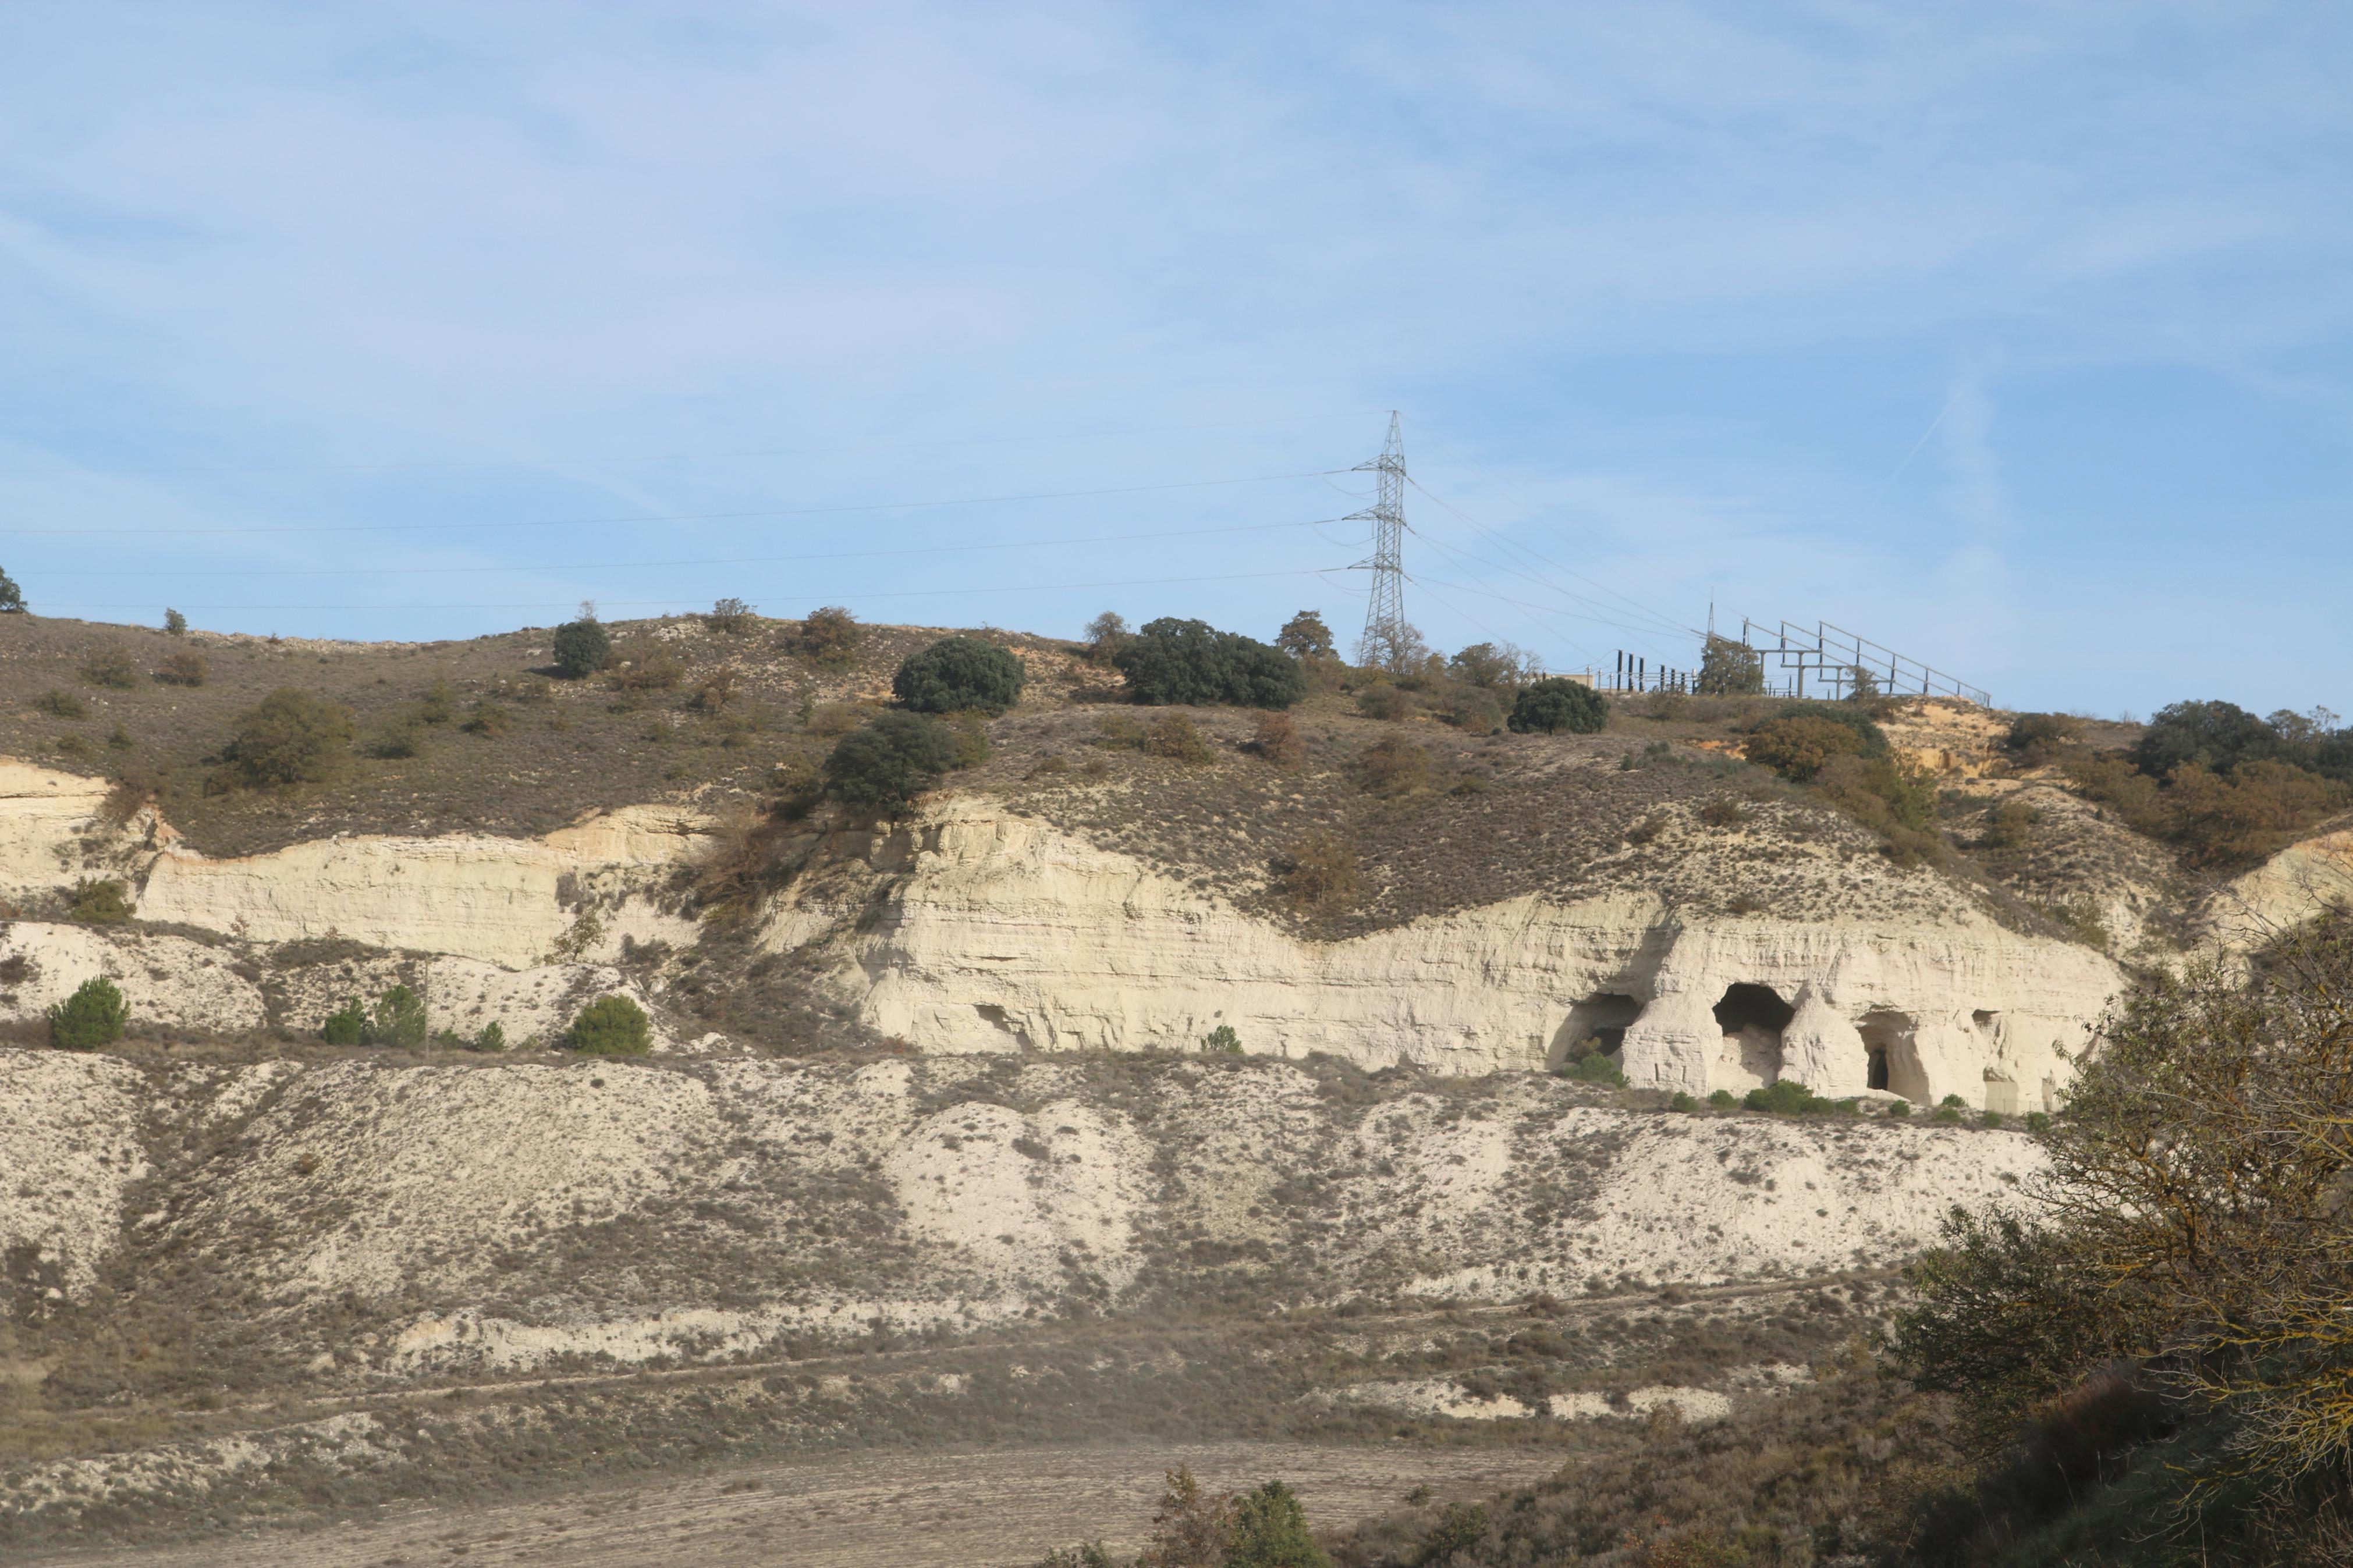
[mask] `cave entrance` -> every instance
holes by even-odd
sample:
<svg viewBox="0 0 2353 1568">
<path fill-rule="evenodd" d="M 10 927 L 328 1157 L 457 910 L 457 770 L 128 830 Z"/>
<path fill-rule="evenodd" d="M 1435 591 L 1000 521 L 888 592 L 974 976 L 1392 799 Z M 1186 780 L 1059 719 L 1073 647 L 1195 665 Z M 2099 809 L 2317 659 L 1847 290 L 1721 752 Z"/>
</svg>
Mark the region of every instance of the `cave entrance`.
<svg viewBox="0 0 2353 1568">
<path fill-rule="evenodd" d="M 1616 1060 L 1620 1055 L 1627 1030 L 1641 1014 L 1643 1005 L 1639 999 L 1624 994 L 1597 993 L 1573 1004 L 1565 1022 L 1556 1032 L 1548 1053 L 1549 1065 L 1556 1069 L 1573 1065 L 1590 1051 L 1597 1050 Z"/>
<path fill-rule="evenodd" d="M 1916 1043 L 1916 1020 L 1903 1012 L 1882 1008 L 1866 1013 L 1857 1026 L 1867 1056 L 1867 1088 L 1886 1091 L 1919 1105 L 1930 1102 L 1926 1071 L 1920 1061 Z"/>
<path fill-rule="evenodd" d="M 1778 1079 L 1783 1067 L 1784 1031 L 1794 1016 L 1794 1009 L 1770 987 L 1746 982 L 1730 985 L 1713 1011 L 1725 1043 L 1710 1079 L 1751 1087 L 1763 1087 Z"/>
</svg>

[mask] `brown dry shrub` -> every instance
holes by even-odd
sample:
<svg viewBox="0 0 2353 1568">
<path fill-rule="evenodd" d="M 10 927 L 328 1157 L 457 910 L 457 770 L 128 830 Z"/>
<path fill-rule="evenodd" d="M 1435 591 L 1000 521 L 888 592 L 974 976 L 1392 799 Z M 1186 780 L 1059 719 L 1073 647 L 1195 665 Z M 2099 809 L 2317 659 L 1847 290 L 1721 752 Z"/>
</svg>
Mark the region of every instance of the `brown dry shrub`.
<svg viewBox="0 0 2353 1568">
<path fill-rule="evenodd" d="M 1653 813 L 1626 829 L 1625 837 L 1629 842 L 1639 846 L 1651 843 L 1662 834 L 1668 825 L 1665 816 Z"/>
<path fill-rule="evenodd" d="M 1358 771 L 1366 788 L 1377 794 L 1393 797 L 1419 792 L 1430 787 L 1434 769 L 1430 753 L 1422 746 L 1393 739 L 1381 741 L 1367 748 L 1358 758 Z"/>
<path fill-rule="evenodd" d="M 671 689 L 680 685 L 687 674 L 685 663 L 676 656 L 649 642 L 636 641 L 614 651 L 617 664 L 608 676 L 608 682 L 615 690 L 636 692 Z"/>
<path fill-rule="evenodd" d="M 849 610 L 839 606 L 824 606 L 811 613 L 803 622 L 796 640 L 799 651 L 819 663 L 837 664 L 848 662 L 861 640 L 863 631 Z"/>
<path fill-rule="evenodd" d="M 1145 737 L 1144 750 L 1149 754 L 1197 765 L 1214 760 L 1214 749 L 1187 715 L 1172 711 L 1164 714 L 1151 723 Z"/>
<path fill-rule="evenodd" d="M 1699 820 L 1709 826 L 1719 827 L 1733 826 L 1748 821 L 1751 816 L 1736 800 L 1723 795 L 1710 800 L 1699 809 Z"/>
<path fill-rule="evenodd" d="M 1809 714 L 1773 720 L 1754 731 L 1744 744 L 1744 755 L 1749 762 L 1770 767 L 1784 776 L 1802 783 L 1813 779 L 1833 757 L 1859 754 L 1863 749 L 1863 740 L 1855 728 Z"/>
<path fill-rule="evenodd" d="M 1359 712 L 1367 718 L 1384 721 L 1402 721 L 1412 710 L 1408 698 L 1396 685 L 1382 680 L 1358 693 L 1356 700 Z"/>
<path fill-rule="evenodd" d="M 1284 896 L 1297 911 L 1314 918 L 1330 918 L 1354 905 L 1362 891 L 1362 877 L 1354 854 L 1337 835 L 1320 828 L 1309 833 L 1275 864 Z"/>
<path fill-rule="evenodd" d="M 698 710 L 713 713 L 724 710 L 736 697 L 740 676 L 733 664 L 723 664 L 709 671 L 699 683 L 691 705 Z"/>
<path fill-rule="evenodd" d="M 2291 842 L 2300 830 L 2343 808 L 2353 790 L 2290 763 L 2268 760 L 2240 763 L 2226 777 L 2193 764 L 2174 771 L 2164 793 L 2171 837 L 2181 844 L 2184 862 L 2199 868 L 2226 868 L 2256 863 Z"/>
<path fill-rule="evenodd" d="M 154 679 L 161 683 L 192 688 L 204 686 L 208 677 L 208 662 L 202 654 L 193 651 L 174 653 L 164 659 L 154 673 Z"/>
<path fill-rule="evenodd" d="M 806 726 L 810 734 L 822 737 L 838 737 L 858 728 L 869 715 L 869 710 L 854 703 L 834 702 L 814 705 L 809 711 Z"/>
<path fill-rule="evenodd" d="M 1250 746 L 1257 754 L 1276 766 L 1287 770 L 1301 766 L 1305 758 L 1305 746 L 1295 721 L 1289 714 L 1277 711 L 1263 711 L 1258 715 Z"/>
</svg>

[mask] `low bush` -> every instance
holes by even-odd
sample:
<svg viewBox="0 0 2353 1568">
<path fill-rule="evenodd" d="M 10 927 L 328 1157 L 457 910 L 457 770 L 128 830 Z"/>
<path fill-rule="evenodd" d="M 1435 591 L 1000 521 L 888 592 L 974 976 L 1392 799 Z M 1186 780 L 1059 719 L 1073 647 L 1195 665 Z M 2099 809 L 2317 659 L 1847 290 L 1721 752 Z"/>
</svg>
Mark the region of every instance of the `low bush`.
<svg viewBox="0 0 2353 1568">
<path fill-rule="evenodd" d="M 858 728 L 871 717 L 873 710 L 854 703 L 843 702 L 811 704 L 806 715 L 805 727 L 809 734 L 829 738 L 846 734 Z"/>
<path fill-rule="evenodd" d="M 154 673 L 154 680 L 164 684 L 192 688 L 203 686 L 208 678 L 208 662 L 202 654 L 192 650 L 171 654 L 163 659 Z"/>
<path fill-rule="evenodd" d="M 460 727 L 466 731 L 487 738 L 494 738 L 504 735 L 512 729 L 512 721 L 510 711 L 501 705 L 486 699 L 476 701 L 468 719 Z"/>
<path fill-rule="evenodd" d="M 581 1054 L 609 1056 L 644 1055 L 651 1048 L 651 1034 L 649 1017 L 637 1003 L 625 995 L 612 994 L 601 998 L 581 1010 L 564 1037 L 565 1047 Z"/>
<path fill-rule="evenodd" d="M 362 1043 L 404 1048 L 414 1048 L 423 1043 L 427 1034 L 427 1018 L 424 1002 L 405 985 L 396 984 L 380 995 Z"/>
<path fill-rule="evenodd" d="M 703 713 L 721 713 L 736 700 L 740 673 L 733 664 L 723 664 L 708 671 L 698 683 L 695 694 L 689 704 Z"/>
<path fill-rule="evenodd" d="M 1662 815 L 1653 813 L 1627 827 L 1624 837 L 1629 843 L 1637 846 L 1646 846 L 1660 837 L 1668 826 L 1667 819 Z"/>
<path fill-rule="evenodd" d="M 955 737 L 946 727 L 913 713 L 892 711 L 840 739 L 824 763 L 827 792 L 850 808 L 895 814 L 905 809 L 915 795 L 935 784 L 953 763 L 955 753 Z"/>
<path fill-rule="evenodd" d="M 1288 770 L 1299 767 L 1304 761 L 1305 748 L 1295 721 L 1285 712 L 1265 711 L 1257 715 L 1250 747 L 1258 755 L 1277 767 Z"/>
<path fill-rule="evenodd" d="M 86 1050 L 114 1042 L 121 1037 L 128 1015 L 127 1002 L 113 981 L 104 976 L 94 976 L 83 982 L 68 999 L 50 1007 L 47 1013 L 52 1044 L 61 1049 Z"/>
<path fill-rule="evenodd" d="M 1440 701 L 1440 715 L 1450 726 L 1475 734 L 1491 734 L 1504 727 L 1504 710 L 1493 692 L 1479 687 L 1457 684 L 1448 689 Z"/>
<path fill-rule="evenodd" d="M 632 694 L 676 689 L 686 678 L 687 666 L 683 658 L 649 639 L 634 639 L 627 646 L 614 648 L 608 658 L 608 685 L 616 690 Z"/>
<path fill-rule="evenodd" d="M 1329 919 L 1353 905 L 1361 893 L 1362 879 L 1356 858 L 1343 839 L 1326 830 L 1317 829 L 1303 837 L 1288 853 L 1277 858 L 1274 868 L 1284 896 L 1296 910 L 1310 917 Z"/>
<path fill-rule="evenodd" d="M 2003 747 L 2012 763 L 2022 768 L 2043 765 L 2081 739 L 2084 729 L 2083 721 L 2062 713 L 2031 712 L 2014 716 L 2003 739 Z"/>
<path fill-rule="evenodd" d="M 327 1015 L 322 1021 L 319 1033 L 322 1043 L 340 1046 L 357 1046 L 364 1042 L 370 1022 L 366 1007 L 357 997 L 352 997 L 341 1007 Z"/>
<path fill-rule="evenodd" d="M 1157 718 L 1148 727 L 1144 744 L 1145 754 L 1166 758 L 1191 765 L 1206 764 L 1215 759 L 1215 750 L 1187 715 L 1171 711 Z"/>
<path fill-rule="evenodd" d="M 1588 1042 L 1588 1047 L 1581 1057 L 1563 1068 L 1562 1076 L 1577 1081 L 1602 1084 L 1620 1088 L 1626 1087 L 1628 1081 L 1616 1061 L 1598 1048 L 1598 1043 Z"/>
<path fill-rule="evenodd" d="M 1718 1109 L 1729 1109 L 1738 1103 L 1737 1098 L 1727 1089 L 1719 1089 L 1710 1093 L 1707 1099 L 1709 1104 Z"/>
<path fill-rule="evenodd" d="M 1356 693 L 1356 708 L 1362 716 L 1380 721 L 1397 721 L 1405 719 L 1412 711 L 1409 700 L 1400 689 L 1387 679 L 1375 682 Z"/>
<path fill-rule="evenodd" d="M 1291 708 L 1305 696 L 1307 683 L 1298 663 L 1279 649 L 1234 633 L 1220 631 L 1201 621 L 1165 617 L 1150 622 L 1118 649 L 1113 658 L 1136 701 L 1153 705 L 1238 705 L 1276 710 Z"/>
<path fill-rule="evenodd" d="M 1680 1112 L 1695 1112 L 1701 1103 L 1688 1093 L 1678 1089 L 1672 1096 L 1669 1104 L 1669 1110 Z"/>
<path fill-rule="evenodd" d="M 591 618 L 584 618 L 560 626 L 554 631 L 552 647 L 554 668 L 565 679 L 581 679 L 604 668 L 611 654 L 611 638 L 604 626 Z"/>
<path fill-rule="evenodd" d="M 53 689 L 32 700 L 32 706 L 37 710 L 52 717 L 68 720 L 79 720 L 87 717 L 88 710 L 83 701 L 76 695 L 63 690 Z"/>
<path fill-rule="evenodd" d="M 70 902 L 70 919 L 92 924 L 118 924 L 129 921 L 132 917 L 133 911 L 122 882 L 112 880 L 83 880 L 78 883 Z"/>
<path fill-rule="evenodd" d="M 1887 1116 L 1899 1119 L 1908 1118 L 1912 1113 L 1913 1108 L 1907 1100 L 1900 1098 L 1890 1102 L 1884 1110 Z"/>
<path fill-rule="evenodd" d="M 802 623 L 794 642 L 799 652 L 819 664 L 839 665 L 849 663 L 862 640 L 863 629 L 847 609 L 839 606 L 825 606 L 812 612 Z"/>
<path fill-rule="evenodd" d="M 1734 826 L 1749 821 L 1752 816 L 1737 800 L 1722 795 L 1708 800 L 1696 814 L 1704 824 L 1715 827 Z"/>
<path fill-rule="evenodd" d="M 1775 1114 L 1828 1114 L 1836 1111 L 1836 1103 L 1813 1092 L 1800 1081 L 1784 1079 L 1747 1093 L 1741 1101 L 1746 1110 Z"/>
<path fill-rule="evenodd" d="M 1784 777 L 1799 783 L 1811 782 L 1833 757 L 1862 755 L 1865 739 L 1853 726 L 1810 715 L 1797 715 L 1769 721 L 1747 735 L 1742 752 L 1746 760 L 1770 768 Z"/>
<path fill-rule="evenodd" d="M 1376 742 L 1358 756 L 1357 770 L 1365 787 L 1376 794 L 1394 798 L 1430 789 L 1435 769 L 1427 749 L 1402 740 L 1388 739 Z"/>
<path fill-rule="evenodd" d="M 139 679 L 136 666 L 128 653 L 117 647 L 95 650 L 86 656 L 80 667 L 81 679 L 92 685 L 119 689 L 130 689 L 137 687 Z"/>
<path fill-rule="evenodd" d="M 938 714 L 976 710 L 994 718 L 1018 703 L 1026 680 L 1026 671 L 1018 657 L 994 643 L 961 636 L 943 638 L 903 661 L 893 676 L 892 689 L 897 701 L 914 712 Z"/>
<path fill-rule="evenodd" d="M 1143 750 L 1147 737 L 1147 728 L 1135 719 L 1124 714 L 1113 713 L 1098 717 L 1092 744 L 1106 750 Z"/>
<path fill-rule="evenodd" d="M 1608 722 L 1608 703 L 1601 694 L 1583 683 L 1555 677 L 1538 679 L 1521 689 L 1514 698 L 1505 723 L 1515 733 L 1546 732 L 1593 733 L 1600 731 Z"/>
<path fill-rule="evenodd" d="M 366 751 L 369 755 L 379 760 L 399 760 L 414 758 L 422 752 L 424 742 L 422 723 L 415 717 L 400 717 L 387 722 L 367 744 Z"/>
<path fill-rule="evenodd" d="M 292 688 L 280 688 L 244 716 L 222 755 L 233 781 L 254 788 L 323 781 L 336 775 L 348 753 L 353 733 L 350 713 L 343 707 Z"/>
<path fill-rule="evenodd" d="M 718 598 L 705 622 L 712 631 L 724 636 L 736 636 L 751 630 L 755 607 L 739 597 Z"/>
<path fill-rule="evenodd" d="M 1241 1055 L 1243 1049 L 1239 1035 L 1230 1026 L 1220 1024 L 1202 1037 L 1201 1047 L 1204 1052 L 1214 1054 Z"/>
<path fill-rule="evenodd" d="M 68 733 L 56 738 L 54 744 L 56 750 L 61 754 L 71 758 L 87 760 L 92 753 L 92 749 L 87 738 L 79 733 Z"/>
</svg>

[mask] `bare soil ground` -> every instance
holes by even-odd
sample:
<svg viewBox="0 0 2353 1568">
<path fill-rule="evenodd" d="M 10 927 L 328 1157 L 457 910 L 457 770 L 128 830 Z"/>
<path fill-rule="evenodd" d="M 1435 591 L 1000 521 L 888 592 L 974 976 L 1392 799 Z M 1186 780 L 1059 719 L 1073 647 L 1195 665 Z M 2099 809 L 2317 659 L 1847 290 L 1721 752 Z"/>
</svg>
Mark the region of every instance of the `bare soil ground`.
<svg viewBox="0 0 2353 1568">
<path fill-rule="evenodd" d="M 1140 1544 L 1167 1468 L 1187 1464 L 1213 1489 L 1239 1489 L 1278 1477 L 1295 1488 L 1318 1529 L 1337 1530 L 1398 1504 L 1412 1489 L 1427 1485 L 1439 1499 L 1475 1499 L 1551 1474 L 1564 1457 L 1550 1447 L 1430 1450 L 1399 1443 L 1366 1449 L 1278 1443 L 1208 1443 L 825 1458 L 748 1467 L 695 1478 L 584 1491 L 496 1508 L 395 1508 L 301 1534 L 249 1532 L 202 1545 L 139 1551 L 69 1552 L 18 1561 L 135 1565 L 139 1568 L 237 1568 L 264 1559 L 283 1568 L 391 1568 L 431 1564 L 694 1565 L 708 1568 L 792 1563 L 849 1568 L 957 1568 L 1033 1563 L 1050 1549 L 1093 1538 L 1127 1552 Z"/>
</svg>

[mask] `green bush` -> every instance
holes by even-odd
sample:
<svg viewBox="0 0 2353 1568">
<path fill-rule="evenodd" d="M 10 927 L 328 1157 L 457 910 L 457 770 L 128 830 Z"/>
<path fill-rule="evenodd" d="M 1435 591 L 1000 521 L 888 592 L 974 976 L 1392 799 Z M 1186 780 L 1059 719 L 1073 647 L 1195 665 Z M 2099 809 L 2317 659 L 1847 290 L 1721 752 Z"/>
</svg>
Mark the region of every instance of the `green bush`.
<svg viewBox="0 0 2353 1568">
<path fill-rule="evenodd" d="M 1939 1123 L 1956 1125 L 1962 1123 L 1965 1118 L 1963 1110 L 1951 1105 L 1941 1106 L 1932 1113 L 1931 1120 Z"/>
<path fill-rule="evenodd" d="M 25 613 L 26 606 L 20 587 L 4 570 L 0 570 L 0 613 Z"/>
<path fill-rule="evenodd" d="M 1765 676 L 1760 654 L 1752 647 L 1736 640 L 1710 635 L 1706 639 L 1694 685 L 1701 695 L 1757 695 L 1765 690 Z"/>
<path fill-rule="evenodd" d="M 712 610 L 706 619 L 711 629 L 722 635 L 735 636 L 750 630 L 756 608 L 740 597 L 729 596 L 717 599 Z"/>
<path fill-rule="evenodd" d="M 463 731 L 488 738 L 496 738 L 508 732 L 512 727 L 512 716 L 503 706 L 486 699 L 476 701 L 469 718 L 460 727 Z"/>
<path fill-rule="evenodd" d="M 969 711 L 954 716 L 948 726 L 954 744 L 949 764 L 949 771 L 963 771 L 983 765 L 992 754 L 984 717 L 980 713 Z"/>
<path fill-rule="evenodd" d="M 1142 748 L 1147 755 L 1157 756 L 1192 765 L 1206 764 L 1215 760 L 1216 751 L 1189 717 L 1182 713 L 1171 712 L 1158 717 L 1147 728 Z"/>
<path fill-rule="evenodd" d="M 355 1046 L 363 1043 L 370 1022 L 366 1009 L 359 998 L 352 997 L 342 1007 L 325 1016 L 319 1032 L 321 1040 L 329 1045 Z"/>
<path fill-rule="evenodd" d="M 1240 1499 L 1233 1509 L 1231 1533 L 1219 1568 L 1331 1568 L 1331 1559 L 1315 1542 L 1296 1495 L 1281 1480 L 1271 1480 Z"/>
<path fill-rule="evenodd" d="M 347 754 L 353 733 L 351 717 L 345 709 L 292 688 L 280 688 L 245 715 L 223 754 L 236 781 L 256 787 L 322 781 L 332 776 Z"/>
<path fill-rule="evenodd" d="M 1815 1094 L 1807 1085 L 1793 1079 L 1779 1079 L 1769 1085 L 1748 1092 L 1742 1102 L 1746 1110 L 1775 1114 L 1826 1114 L 1834 1112 L 1836 1107 L 1833 1101 Z"/>
<path fill-rule="evenodd" d="M 1676 1090 L 1669 1101 L 1669 1110 L 1681 1112 L 1693 1112 L 1698 1109 L 1700 1102 L 1688 1093 L 1682 1090 Z"/>
<path fill-rule="evenodd" d="M 611 653 L 611 638 L 604 626 L 593 619 L 584 618 L 555 628 L 553 642 L 553 664 L 558 673 L 568 679 L 582 679 L 603 668 Z"/>
<path fill-rule="evenodd" d="M 1239 1035 L 1230 1026 L 1221 1024 L 1211 1030 L 1202 1037 L 1201 1047 L 1203 1051 L 1213 1054 L 1241 1055 L 1243 1048 Z"/>
<path fill-rule="evenodd" d="M 32 700 L 32 707 L 52 717 L 68 720 L 79 720 L 87 717 L 87 708 L 80 699 L 73 693 L 53 689 Z"/>
<path fill-rule="evenodd" d="M 470 1043 L 470 1048 L 480 1053 L 491 1054 L 504 1052 L 508 1047 L 502 1026 L 494 1020 L 485 1024 Z"/>
<path fill-rule="evenodd" d="M 916 794 L 933 785 L 953 765 L 956 741 L 947 727 L 913 713 L 893 711 L 841 738 L 827 759 L 823 768 L 828 794 L 852 808 L 895 813 L 903 810 Z"/>
<path fill-rule="evenodd" d="M 120 1039 L 129 1013 L 126 1001 L 114 983 L 105 976 L 94 976 L 83 982 L 68 999 L 50 1007 L 47 1013 L 53 1045 L 63 1049 L 88 1050 Z"/>
<path fill-rule="evenodd" d="M 1113 659 L 1136 701 L 1153 705 L 1238 705 L 1281 710 L 1293 706 L 1306 695 L 1306 680 L 1298 663 L 1277 648 L 1237 634 L 1219 630 L 1200 620 L 1163 617 L 1150 622 L 1118 648 Z"/>
<path fill-rule="evenodd" d="M 1027 673 L 1018 657 L 997 645 L 972 637 L 950 637 L 939 640 L 903 661 L 892 678 L 893 695 L 903 706 L 916 712 L 938 714 L 975 710 L 995 717 L 1018 703 Z"/>
<path fill-rule="evenodd" d="M 581 1011 L 564 1037 L 565 1046 L 577 1053 L 609 1056 L 643 1055 L 651 1047 L 651 1033 L 647 1015 L 638 1004 L 627 996 L 617 994 L 602 997 Z"/>
<path fill-rule="evenodd" d="M 1727 1089 L 1719 1089 L 1710 1093 L 1707 1099 L 1710 1105 L 1718 1109 L 1728 1109 L 1738 1103 L 1737 1098 Z"/>
<path fill-rule="evenodd" d="M 424 1044 L 427 1032 L 427 1012 L 423 1002 L 405 985 L 395 984 L 381 995 L 363 1034 L 362 1044 L 412 1048 Z"/>
<path fill-rule="evenodd" d="M 1854 727 L 1808 713 L 1772 720 L 1750 733 L 1743 747 L 1746 760 L 1763 765 L 1795 782 L 1810 782 L 1833 757 L 1861 755 L 1865 739 Z"/>
<path fill-rule="evenodd" d="M 133 911 L 122 883 L 111 879 L 93 881 L 85 879 L 78 883 L 70 905 L 70 919 L 92 924 L 118 924 L 126 922 L 132 918 Z"/>
<path fill-rule="evenodd" d="M 1595 733 L 1602 730 L 1608 721 L 1608 705 L 1601 694 L 1587 685 L 1554 676 L 1535 681 L 1518 690 L 1505 721 L 1514 733 L 1549 732 Z"/>
<path fill-rule="evenodd" d="M 1386 679 L 1374 681 L 1356 695 L 1358 712 L 1366 718 L 1387 722 L 1401 721 L 1410 714 L 1412 707 L 1406 694 L 1396 685 Z"/>
<path fill-rule="evenodd" d="M 2025 1127 L 2029 1132 L 2039 1135 L 2048 1132 L 2052 1126 L 2052 1119 L 2047 1113 L 2040 1111 L 2028 1112 L 2024 1119 Z"/>
<path fill-rule="evenodd" d="M 185 616 L 174 608 L 167 608 L 164 616 L 164 630 L 170 635 L 176 637 L 185 635 L 189 627 Z"/>
<path fill-rule="evenodd" d="M 111 647 L 95 650 L 86 657 L 80 668 L 82 678 L 90 684 L 118 689 L 132 689 L 139 684 L 137 668 L 128 653 L 120 648 Z"/>
<path fill-rule="evenodd" d="M 1623 1088 L 1628 1081 L 1615 1061 L 1597 1048 L 1589 1048 L 1574 1062 L 1564 1067 L 1563 1076 L 1577 1081 L 1602 1084 Z"/>
<path fill-rule="evenodd" d="M 1885 1112 L 1887 1116 L 1899 1119 L 1907 1118 L 1912 1114 L 1913 1108 L 1908 1100 L 1899 1098 L 1887 1104 Z"/>
<path fill-rule="evenodd" d="M 1981 1125 L 1989 1128 L 1999 1128 L 2004 1124 L 2005 1118 L 2001 1112 L 1990 1109 L 1982 1113 L 1979 1120 Z"/>
</svg>

